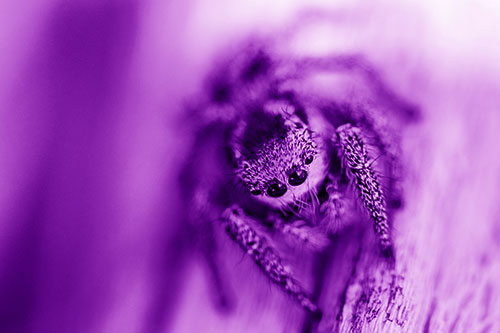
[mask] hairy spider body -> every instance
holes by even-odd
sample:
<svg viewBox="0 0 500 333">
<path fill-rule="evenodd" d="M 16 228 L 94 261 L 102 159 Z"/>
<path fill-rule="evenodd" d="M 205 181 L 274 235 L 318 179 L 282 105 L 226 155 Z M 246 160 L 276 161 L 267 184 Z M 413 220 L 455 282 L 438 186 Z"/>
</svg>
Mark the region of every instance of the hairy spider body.
<svg viewBox="0 0 500 333">
<path fill-rule="evenodd" d="M 315 96 L 307 88 L 307 78 L 316 72 L 354 71 L 358 68 L 367 81 L 362 85 L 381 84 L 374 77 L 372 70 L 366 79 L 366 65 L 357 57 L 345 58 L 295 60 L 287 59 L 274 59 L 268 52 L 258 49 L 229 62 L 223 75 L 219 73 L 211 78 L 204 103 L 195 107 L 202 113 L 196 113 L 197 139 L 182 179 L 189 206 L 188 223 L 198 230 L 210 230 L 202 236 L 205 242 L 215 242 L 210 228 L 199 228 L 204 224 L 224 227 L 226 232 L 252 259 L 264 274 L 306 310 L 318 315 L 321 311 L 290 269 L 283 264 L 283 258 L 274 245 L 277 233 L 294 247 L 321 251 L 329 244 L 331 237 L 345 223 L 352 219 L 371 220 L 383 255 L 393 261 L 394 253 L 389 226 L 390 218 L 388 203 L 401 202 L 401 194 L 396 192 L 393 180 L 398 177 L 398 141 L 387 121 L 389 100 L 373 102 L 363 93 L 362 103 L 347 102 L 337 95 L 326 97 L 321 93 Z M 210 265 L 215 272 L 217 265 Z M 216 255 L 208 252 L 207 257 Z"/>
</svg>

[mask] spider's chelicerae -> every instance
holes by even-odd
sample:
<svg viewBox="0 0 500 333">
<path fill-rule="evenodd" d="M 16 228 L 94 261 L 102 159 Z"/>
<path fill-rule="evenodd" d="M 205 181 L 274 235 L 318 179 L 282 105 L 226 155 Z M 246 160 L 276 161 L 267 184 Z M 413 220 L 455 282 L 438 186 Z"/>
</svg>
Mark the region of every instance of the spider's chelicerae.
<svg viewBox="0 0 500 333">
<path fill-rule="evenodd" d="M 322 312 L 294 274 L 283 262 L 283 257 L 275 246 L 276 234 L 286 235 L 284 239 L 295 247 L 316 251 L 324 249 L 341 226 L 353 220 L 372 221 L 381 255 L 391 262 L 396 259 L 391 234 L 391 213 L 401 205 L 403 194 L 398 185 L 402 173 L 398 132 L 415 111 L 384 84 L 377 73 L 362 57 L 355 55 L 320 57 L 283 57 L 261 47 L 247 47 L 241 54 L 222 64 L 208 79 L 202 103 L 196 104 L 196 141 L 182 178 L 182 186 L 189 201 L 187 222 L 198 231 L 215 279 L 216 288 L 223 289 L 213 252 L 214 245 L 213 228 L 223 227 L 228 236 L 248 254 L 263 273 L 306 310 L 318 315 Z"/>
</svg>

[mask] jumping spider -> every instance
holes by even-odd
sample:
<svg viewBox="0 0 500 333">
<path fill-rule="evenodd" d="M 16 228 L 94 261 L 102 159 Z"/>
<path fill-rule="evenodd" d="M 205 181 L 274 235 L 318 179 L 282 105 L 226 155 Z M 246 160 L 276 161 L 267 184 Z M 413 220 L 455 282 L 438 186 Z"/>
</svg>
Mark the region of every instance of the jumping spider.
<svg viewBox="0 0 500 333">
<path fill-rule="evenodd" d="M 406 120 L 412 117 L 415 111 L 383 84 L 376 72 L 360 56 L 354 55 L 313 58 L 286 58 L 262 47 L 248 47 L 243 54 L 223 64 L 224 68 L 209 77 L 202 102 L 195 105 L 196 112 L 190 122 L 195 123 L 196 141 L 181 179 L 188 205 L 187 223 L 199 232 L 218 289 L 223 288 L 213 255 L 214 241 L 212 228 L 223 226 L 227 235 L 249 255 L 265 275 L 309 312 L 320 316 L 320 309 L 292 272 L 283 263 L 282 257 L 273 245 L 271 234 L 278 232 L 286 235 L 293 247 L 305 247 L 319 252 L 326 247 L 339 227 L 349 220 L 363 219 L 372 221 L 382 255 L 390 261 L 395 260 L 390 228 L 392 211 L 400 206 L 403 197 L 397 181 L 401 176 L 398 131 Z M 323 79 L 330 76 L 334 78 L 331 82 Z"/>
</svg>

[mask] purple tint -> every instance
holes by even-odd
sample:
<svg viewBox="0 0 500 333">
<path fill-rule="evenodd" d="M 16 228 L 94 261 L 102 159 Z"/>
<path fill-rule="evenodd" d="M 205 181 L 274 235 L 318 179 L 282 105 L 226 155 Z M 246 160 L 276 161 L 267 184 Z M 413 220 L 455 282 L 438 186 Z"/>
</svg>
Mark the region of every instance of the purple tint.
<svg viewBox="0 0 500 333">
<path fill-rule="evenodd" d="M 498 205 L 500 178 L 500 152 L 496 147 L 500 124 L 499 7 L 491 2 L 442 4 L 430 1 L 407 5 L 396 1 L 343 3 L 244 1 L 135 1 L 50 0 L 18 3 L 9 0 L 0 4 L 0 174 L 0 332 L 422 332 L 500 332 L 500 212 Z"/>
</svg>

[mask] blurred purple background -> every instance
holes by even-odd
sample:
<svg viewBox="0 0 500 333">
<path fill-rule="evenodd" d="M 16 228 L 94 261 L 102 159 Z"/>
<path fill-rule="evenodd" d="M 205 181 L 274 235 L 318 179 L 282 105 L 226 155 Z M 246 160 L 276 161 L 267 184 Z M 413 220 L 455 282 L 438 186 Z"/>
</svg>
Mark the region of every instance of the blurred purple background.
<svg viewBox="0 0 500 333">
<path fill-rule="evenodd" d="M 0 5 L 0 265 L 0 332 L 93 332 L 216 331 L 259 331 L 259 327 L 283 327 L 271 312 L 260 316 L 249 329 L 249 319 L 242 324 L 235 316 L 230 326 L 221 325 L 203 286 L 200 269 L 190 267 L 190 239 L 177 218 L 178 197 L 175 182 L 191 134 L 178 130 L 178 121 L 184 100 L 199 88 L 200 78 L 223 39 L 235 38 L 252 29 L 269 32 L 305 5 L 300 2 L 270 4 L 260 1 L 238 5 L 223 1 L 77 1 L 26 1 L 23 5 L 7 0 Z M 498 7 L 487 5 L 467 14 L 468 6 L 450 15 L 446 6 L 421 5 L 415 12 L 413 6 L 401 9 L 385 2 L 378 8 L 360 1 L 351 12 L 357 15 L 338 16 L 339 21 L 351 20 L 356 28 L 368 18 L 364 32 L 344 34 L 331 43 L 335 48 L 345 45 L 363 50 L 378 44 L 371 52 L 376 63 L 393 66 L 387 72 L 391 82 L 421 101 L 428 113 L 424 127 L 411 134 L 405 145 L 416 151 L 423 146 L 436 150 L 430 162 L 420 158 L 428 153 L 418 153 L 410 158 L 418 166 L 433 168 L 436 179 L 443 182 L 435 197 L 445 205 L 431 208 L 443 212 L 443 221 L 456 207 L 442 198 L 460 187 L 448 187 L 456 179 L 466 179 L 482 169 L 478 182 L 463 185 L 482 198 L 481 204 L 472 203 L 466 214 L 489 221 L 500 216 L 491 203 L 498 199 L 498 146 L 498 95 L 499 51 L 493 35 Z M 500 228 L 497 223 L 483 229 L 464 222 L 456 241 L 480 242 L 491 234 L 496 245 L 487 251 L 498 251 Z M 425 209 L 425 199 L 405 217 L 424 220 L 435 213 Z M 483 22 L 471 30 L 457 28 L 467 18 Z M 450 164 L 462 170 L 456 178 L 442 176 Z M 439 134 L 443 123 L 448 130 L 445 141 Z M 320 42 L 314 46 L 321 53 L 326 46 Z M 383 10 L 398 14 L 388 19 Z M 420 183 L 423 172 L 411 180 Z M 457 202 L 471 202 L 466 195 Z M 486 254 L 487 261 L 499 256 Z M 469 110 L 482 110 L 478 116 Z M 402 23 L 401 32 L 393 28 Z"/>
<path fill-rule="evenodd" d="M 169 69 L 176 60 L 175 49 L 163 49 L 151 57 L 141 44 L 148 43 L 148 25 L 143 18 L 149 9 L 133 1 L 101 2 L 84 1 L 19 4 L 3 3 L 2 16 L 0 163 L 0 220 L 0 332 L 44 332 L 139 331 L 150 311 L 168 312 L 165 304 L 169 297 L 160 292 L 174 282 L 164 275 L 161 287 L 154 274 L 162 274 L 168 250 L 168 235 L 174 216 L 175 196 L 170 196 L 172 177 L 167 177 L 176 170 L 167 157 L 174 159 L 176 147 L 169 136 L 169 105 L 174 105 L 175 89 L 182 89 L 184 81 L 175 85 L 165 84 L 179 75 Z M 166 27 L 164 37 L 175 45 L 174 29 Z M 167 12 L 165 20 L 173 16 Z"/>
</svg>

